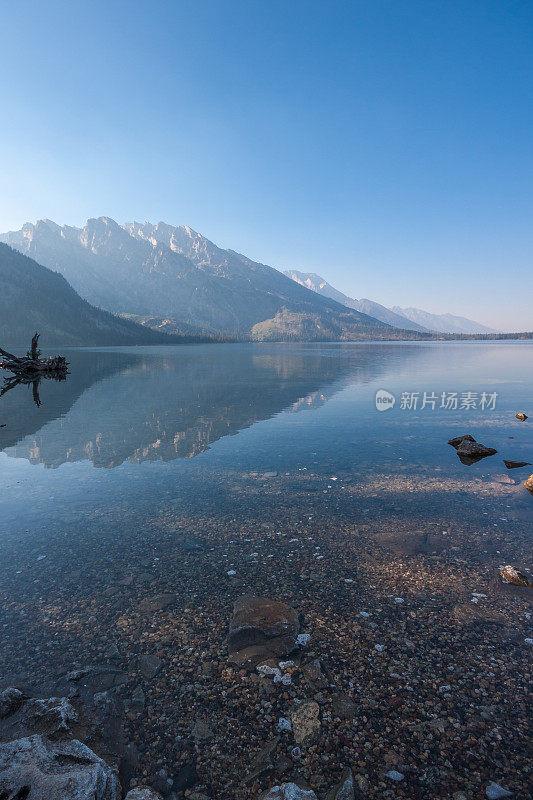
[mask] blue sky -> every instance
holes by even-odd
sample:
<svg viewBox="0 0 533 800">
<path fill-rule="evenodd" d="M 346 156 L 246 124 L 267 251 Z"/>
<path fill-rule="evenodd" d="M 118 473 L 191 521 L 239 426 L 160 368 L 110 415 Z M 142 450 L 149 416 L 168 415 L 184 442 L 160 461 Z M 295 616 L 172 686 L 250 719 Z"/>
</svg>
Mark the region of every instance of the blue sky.
<svg viewBox="0 0 533 800">
<path fill-rule="evenodd" d="M 45 217 L 67 224 L 82 224 L 87 217 L 108 215 L 121 222 L 133 219 L 188 224 L 218 242 L 276 267 L 318 272 L 348 294 L 403 306 L 414 305 L 435 312 L 460 313 L 505 330 L 533 330 L 532 248 L 533 3 L 512 1 L 399 0 L 202 2 L 37 0 L 3 0 L 0 57 L 0 231 Z"/>
</svg>

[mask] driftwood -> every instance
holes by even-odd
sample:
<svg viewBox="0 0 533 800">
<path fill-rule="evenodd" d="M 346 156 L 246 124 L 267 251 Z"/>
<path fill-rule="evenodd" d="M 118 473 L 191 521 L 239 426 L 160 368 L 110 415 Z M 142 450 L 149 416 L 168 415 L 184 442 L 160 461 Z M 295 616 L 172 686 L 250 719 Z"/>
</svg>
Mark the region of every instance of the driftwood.
<svg viewBox="0 0 533 800">
<path fill-rule="evenodd" d="M 46 358 L 39 358 L 38 344 L 39 334 L 36 332 L 32 339 L 31 349 L 24 358 L 16 356 L 1 348 L 0 349 L 0 368 L 10 371 L 23 380 L 31 380 L 38 376 L 47 377 L 55 377 L 60 374 L 66 375 L 68 372 L 68 363 L 63 356 L 58 356 Z"/>
<path fill-rule="evenodd" d="M 19 384 L 32 385 L 33 397 L 35 404 L 40 407 L 39 386 L 41 379 L 50 379 L 58 381 L 65 380 L 68 373 L 68 363 L 64 357 L 60 356 L 49 358 L 40 358 L 38 347 L 39 334 L 35 333 L 32 339 L 30 351 L 23 357 L 16 356 L 1 348 L 0 349 L 0 369 L 11 371 L 13 375 L 5 378 L 3 386 L 0 390 L 0 397 Z"/>
</svg>

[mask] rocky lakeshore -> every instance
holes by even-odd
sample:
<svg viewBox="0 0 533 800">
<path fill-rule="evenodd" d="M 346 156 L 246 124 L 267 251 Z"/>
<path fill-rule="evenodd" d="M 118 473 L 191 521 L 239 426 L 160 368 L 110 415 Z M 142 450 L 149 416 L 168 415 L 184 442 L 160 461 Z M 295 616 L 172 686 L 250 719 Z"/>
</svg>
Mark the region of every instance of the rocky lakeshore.
<svg viewBox="0 0 533 800">
<path fill-rule="evenodd" d="M 107 764 L 125 792 L 149 787 L 166 799 L 255 800 L 328 800 L 356 798 L 444 798 L 525 797 L 528 792 L 528 692 L 531 681 L 531 586 L 505 582 L 499 569 L 512 564 L 527 583 L 531 578 L 530 524 L 523 496 L 529 496 L 518 479 L 470 477 L 455 481 L 435 474 L 419 479 L 408 469 L 379 475 L 296 473 L 223 473 L 208 488 L 169 510 L 163 503 L 143 516 L 118 505 L 100 516 L 86 515 L 72 528 L 59 520 L 54 530 L 5 543 L 1 587 L 0 691 L 14 686 L 29 703 L 58 697 L 71 705 L 76 718 L 67 714 L 59 741 L 76 739 Z M 0 721 L 0 748 L 17 737 L 43 735 L 36 722 L 11 725 L 11 712 Z M 99 728 L 97 711 L 106 707 L 107 723 Z"/>
</svg>

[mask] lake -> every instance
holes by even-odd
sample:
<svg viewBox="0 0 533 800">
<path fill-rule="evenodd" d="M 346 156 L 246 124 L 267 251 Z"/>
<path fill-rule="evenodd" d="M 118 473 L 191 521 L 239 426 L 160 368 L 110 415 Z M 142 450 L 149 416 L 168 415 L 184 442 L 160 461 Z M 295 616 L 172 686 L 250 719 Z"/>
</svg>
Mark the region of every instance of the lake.
<svg viewBox="0 0 533 800">
<path fill-rule="evenodd" d="M 68 690 L 67 672 L 98 664 L 117 676 L 111 688 L 124 705 L 124 746 L 128 748 L 127 781 L 151 784 L 170 797 L 195 784 L 217 800 L 254 798 L 274 781 L 297 779 L 322 795 L 350 763 L 367 797 L 450 797 L 459 790 L 474 798 L 493 780 L 519 795 L 525 788 L 522 736 L 526 734 L 531 591 L 502 584 L 498 568 L 511 563 L 530 575 L 533 498 L 523 486 L 533 467 L 507 469 L 502 460 L 533 461 L 533 343 L 503 341 L 324 344 L 243 344 L 63 350 L 71 365 L 67 381 L 15 387 L 0 397 L 0 513 L 2 637 L 0 647 L 0 690 L 11 684 L 44 696 Z M 252 667 L 229 661 L 226 640 L 234 600 L 249 595 L 273 598 L 297 608 L 310 643 L 294 656 L 290 682 L 279 687 Z M 296 700 L 318 704 L 320 732 L 312 746 L 296 747 L 292 731 L 278 731 L 278 718 L 290 718 Z M 447 440 L 467 433 L 498 452 L 473 464 L 463 464 Z M 269 767 L 254 773 L 253 758 L 277 736 Z M 323 679 L 314 682 L 305 666 L 318 661 Z M 156 658 L 153 674 L 138 667 L 143 656 Z M 159 607 L 148 602 L 167 593 L 169 602 Z M 202 738 L 195 729 L 199 719 L 209 728 Z M 385 774 L 393 769 L 403 775 L 399 783 Z M 524 423 L 514 417 L 521 410 L 532 417 Z"/>
</svg>

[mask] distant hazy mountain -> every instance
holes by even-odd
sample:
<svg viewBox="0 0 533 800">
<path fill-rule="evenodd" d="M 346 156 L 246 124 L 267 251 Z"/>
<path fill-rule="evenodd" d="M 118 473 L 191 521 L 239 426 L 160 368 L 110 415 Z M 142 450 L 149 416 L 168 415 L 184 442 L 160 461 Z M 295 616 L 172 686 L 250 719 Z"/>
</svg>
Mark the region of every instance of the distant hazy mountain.
<svg viewBox="0 0 533 800">
<path fill-rule="evenodd" d="M 453 315 L 448 313 L 440 315 L 433 314 L 416 308 L 402 308 L 394 306 L 392 310 L 397 313 L 401 314 L 414 322 L 424 326 L 426 329 L 439 332 L 450 333 L 472 334 L 497 333 L 494 329 L 488 327 L 467 318 Z"/>
<path fill-rule="evenodd" d="M 288 270 L 283 273 L 299 284 L 319 294 L 332 299 L 348 307 L 356 309 L 356 300 L 351 298 L 335 288 L 319 275 L 315 273 L 309 273 L 296 270 Z"/>
<path fill-rule="evenodd" d="M 346 306 L 366 314 L 387 324 L 402 329 L 421 331 L 427 330 L 421 325 L 373 301 L 366 299 L 357 300 L 346 295 L 335 288 L 323 278 L 315 273 L 306 273 L 295 270 L 289 270 L 284 273 L 293 280 L 319 294 L 332 298 Z"/>
<path fill-rule="evenodd" d="M 400 328 L 422 331 L 427 331 L 448 333 L 471 334 L 496 333 L 496 331 L 472 320 L 450 314 L 437 315 L 414 308 L 402 308 L 395 306 L 389 309 L 376 302 L 365 299 L 358 300 L 349 297 L 332 286 L 323 278 L 315 273 L 305 273 L 294 270 L 284 272 L 291 279 L 319 294 L 333 298 L 348 307 L 371 316 L 387 324 Z"/>
<path fill-rule="evenodd" d="M 31 337 L 36 330 L 40 331 L 43 348 L 54 345 L 151 344 L 169 341 L 169 337 L 156 333 L 133 322 L 116 317 L 109 313 L 95 308 L 78 295 L 62 276 L 46 268 L 4 244 L 0 243 L 0 346 L 29 345 Z"/>
<path fill-rule="evenodd" d="M 336 338 L 347 339 L 395 337 L 396 333 L 380 321 L 302 287 L 275 269 L 253 261 L 231 250 L 222 249 L 187 226 L 174 227 L 167 224 L 131 223 L 121 226 L 109 218 L 89 219 L 83 229 L 66 226 L 61 227 L 48 220 L 25 224 L 21 230 L 0 235 L 0 239 L 52 269 L 61 272 L 78 293 L 92 303 L 113 312 L 166 319 L 214 332 L 224 332 L 264 339 L 305 337 L 311 339 Z"/>
</svg>

